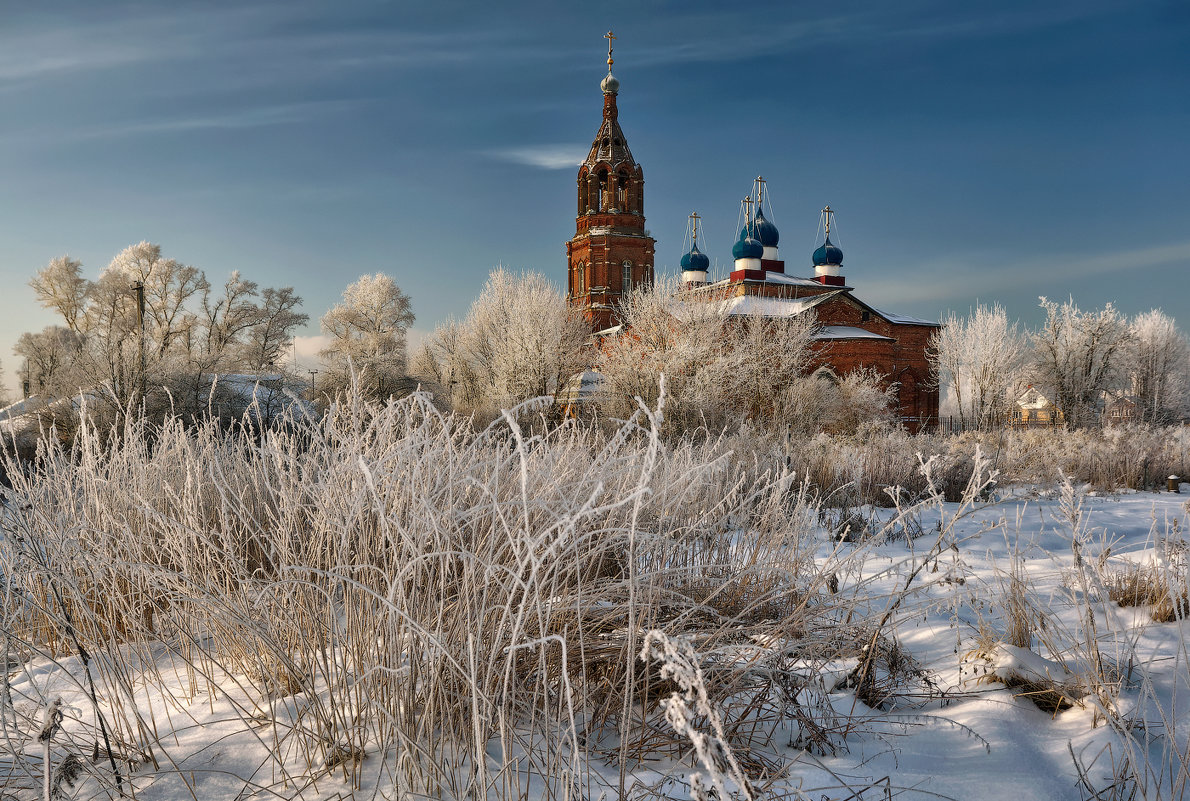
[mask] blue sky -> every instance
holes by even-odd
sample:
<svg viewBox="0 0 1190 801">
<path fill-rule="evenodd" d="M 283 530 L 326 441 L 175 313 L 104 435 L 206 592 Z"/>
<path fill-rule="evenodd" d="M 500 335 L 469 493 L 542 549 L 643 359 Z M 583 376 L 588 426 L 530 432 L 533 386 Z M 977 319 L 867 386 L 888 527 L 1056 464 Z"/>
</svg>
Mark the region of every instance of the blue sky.
<svg viewBox="0 0 1190 801">
<path fill-rule="evenodd" d="M 317 335 L 317 319 L 359 274 L 386 271 L 412 296 L 419 332 L 465 310 L 497 263 L 564 278 L 564 243 L 574 231 L 575 170 L 599 124 L 607 29 L 615 29 L 622 126 L 646 176 L 646 212 L 660 272 L 677 267 L 688 213 L 702 214 L 711 258 L 727 263 L 740 201 L 758 173 L 766 177 L 789 271 L 807 274 L 821 206 L 835 207 L 848 280 L 873 305 L 928 317 L 995 299 L 1028 324 L 1037 321 L 1036 296 L 1072 297 L 1086 307 L 1112 301 L 1129 314 L 1160 306 L 1186 326 L 1190 259 L 1190 5 L 1172 2 L 802 2 L 404 3 L 259 2 L 25 3 L 0 0 L 0 266 L 7 290 L 0 294 L 0 358 L 11 386 L 17 364 L 10 349 L 19 333 L 52 323 L 25 281 L 58 254 L 80 258 L 93 278 L 121 248 L 147 238 L 219 282 L 234 268 L 264 285 L 294 285 L 313 321 L 304 336 Z"/>
</svg>

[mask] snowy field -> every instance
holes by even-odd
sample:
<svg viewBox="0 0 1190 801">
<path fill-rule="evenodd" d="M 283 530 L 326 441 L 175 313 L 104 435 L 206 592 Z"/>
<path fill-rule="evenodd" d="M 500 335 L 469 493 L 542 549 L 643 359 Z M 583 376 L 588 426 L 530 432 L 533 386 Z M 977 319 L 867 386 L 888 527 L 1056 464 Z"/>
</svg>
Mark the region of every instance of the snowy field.
<svg viewBox="0 0 1190 801">
<path fill-rule="evenodd" d="M 1190 755 L 1190 659 L 1185 646 L 1187 493 L 1093 492 L 1078 485 L 975 487 L 963 503 L 927 498 L 898 508 L 820 507 L 791 473 L 757 467 L 747 476 L 727 458 L 692 447 L 668 449 L 646 435 L 593 444 L 584 438 L 468 437 L 428 413 L 405 410 L 370 422 L 326 422 L 321 432 L 228 444 L 214 436 L 164 435 L 148 450 L 103 457 L 99 445 L 17 484 L 7 512 L 0 569 L 6 576 L 0 661 L 7 665 L 0 707 L 0 798 L 254 799 L 475 797 L 528 798 L 1089 799 L 1182 798 Z M 61 724 L 47 727 L 54 700 L 61 699 Z"/>
</svg>

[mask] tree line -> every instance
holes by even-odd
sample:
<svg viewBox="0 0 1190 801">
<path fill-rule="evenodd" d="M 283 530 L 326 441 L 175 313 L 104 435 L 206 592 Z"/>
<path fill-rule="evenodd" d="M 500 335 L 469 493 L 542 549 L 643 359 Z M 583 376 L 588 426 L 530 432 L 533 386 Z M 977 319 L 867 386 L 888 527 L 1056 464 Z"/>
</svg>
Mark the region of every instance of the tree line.
<svg viewBox="0 0 1190 801">
<path fill-rule="evenodd" d="M 121 414 L 134 407 L 147 414 L 166 410 L 183 416 L 208 414 L 216 404 L 233 413 L 242 412 L 243 399 L 220 395 L 236 383 L 227 379 L 240 373 L 256 381 L 266 376 L 277 398 L 285 388 L 300 394 L 306 386 L 292 353 L 294 332 L 310 320 L 292 286 L 263 287 L 234 270 L 222 284 L 212 283 L 203 270 L 165 256 L 158 244 L 142 242 L 122 250 L 94 281 L 85 277 L 82 262 L 67 256 L 55 258 L 29 281 L 38 302 L 56 315 L 57 321 L 38 332 L 22 333 L 14 348 L 24 392 L 48 399 L 76 398 L 84 394 L 93 411 Z M 349 383 L 353 371 L 372 396 L 391 394 L 406 383 L 405 334 L 414 318 L 409 297 L 386 274 L 366 275 L 347 287 L 342 300 L 320 320 L 330 342 L 320 355 L 323 392 L 332 394 Z"/>
<path fill-rule="evenodd" d="M 965 428 L 989 428 L 1010 416 L 1017 398 L 1031 385 L 1052 403 L 1066 425 L 1078 428 L 1099 424 L 1106 405 L 1116 400 L 1128 405 L 1134 421 L 1162 426 L 1185 418 L 1190 411 L 1190 345 L 1171 317 L 1156 309 L 1129 319 L 1109 303 L 1101 309 L 1083 310 L 1071 299 L 1059 304 L 1044 297 L 1039 300 L 1046 319 L 1036 331 L 1027 331 L 1009 321 L 1002 305 L 979 305 L 964 318 L 952 313 L 943 318 L 944 327 L 932 338 L 929 354 L 938 381 L 945 394 L 943 412 L 951 412 Z"/>
<path fill-rule="evenodd" d="M 543 276 L 535 273 L 516 274 L 501 267 L 493 272 L 465 318 L 442 323 L 411 360 L 412 377 L 449 409 L 487 419 L 532 397 L 556 394 L 555 412 L 578 409 L 617 419 L 626 419 L 642 407 L 656 408 L 664 379 L 663 428 L 675 434 L 701 427 L 713 432 L 755 424 L 798 430 L 851 430 L 865 423 L 891 422 L 891 394 L 872 370 L 840 377 L 810 372 L 816 323 L 810 315 L 776 319 L 734 314 L 728 298 L 686 303 L 676 298 L 679 287 L 676 278 L 638 287 L 623 299 L 619 311 L 623 334 L 592 343 L 590 325 Z"/>
<path fill-rule="evenodd" d="M 361 276 L 320 320 L 329 342 L 321 354 L 318 398 L 331 398 L 351 384 L 371 399 L 383 400 L 421 385 L 446 408 L 487 419 L 530 398 L 557 395 L 563 406 L 590 408 L 608 417 L 625 418 L 642 406 L 655 406 L 665 379 L 665 427 L 676 432 L 699 427 L 719 431 L 753 423 L 796 431 L 847 431 L 869 424 L 891 423 L 892 394 L 872 369 L 841 376 L 809 369 L 817 363 L 812 314 L 781 318 L 734 314 L 727 299 L 683 302 L 675 279 L 639 287 L 621 301 L 622 334 L 593 343 L 589 324 L 543 275 L 494 269 L 466 316 L 440 325 L 409 361 L 406 334 L 414 319 L 410 297 L 385 273 Z M 186 415 L 209 413 L 222 375 L 268 376 L 300 395 L 308 385 L 290 355 L 295 331 L 310 320 L 292 287 L 263 287 L 235 271 L 221 284 L 213 284 L 202 270 L 163 255 L 161 246 L 143 241 L 120 252 L 94 281 L 84 277 L 82 263 L 67 256 L 54 259 L 29 281 L 39 303 L 56 314 L 57 323 L 20 336 L 13 351 L 21 359 L 20 378 L 30 393 L 63 399 L 88 391 L 91 403 L 120 413 L 139 404 Z M 1026 385 L 1037 387 L 1074 428 L 1098 423 L 1106 397 L 1127 397 L 1137 421 L 1163 425 L 1190 412 L 1190 346 L 1172 319 L 1157 309 L 1127 320 L 1112 304 L 1090 311 L 1041 298 L 1046 321 L 1032 333 L 1009 321 L 1002 305 L 979 306 L 965 317 L 949 313 L 927 351 L 945 406 L 965 428 L 988 427 L 1008 416 Z"/>
</svg>

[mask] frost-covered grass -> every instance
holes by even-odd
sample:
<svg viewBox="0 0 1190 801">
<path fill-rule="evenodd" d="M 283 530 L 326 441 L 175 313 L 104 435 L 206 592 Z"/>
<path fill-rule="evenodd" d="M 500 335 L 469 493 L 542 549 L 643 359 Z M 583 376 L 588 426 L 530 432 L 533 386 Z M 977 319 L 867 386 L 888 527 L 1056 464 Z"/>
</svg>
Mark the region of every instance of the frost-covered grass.
<svg viewBox="0 0 1190 801">
<path fill-rule="evenodd" d="M 477 433 L 417 396 L 381 409 L 349 398 L 324 418 L 275 431 L 128 427 L 111 439 L 83 430 L 71 451 L 49 449 L 13 481 L 1 533 L 0 797 L 41 798 L 47 789 L 63 798 L 315 798 L 887 797 L 1175 798 L 1186 780 L 1188 673 L 1180 604 L 1163 617 L 1152 595 L 1117 604 L 1121 578 L 1139 570 L 1180 598 L 1186 582 L 1180 495 L 1088 496 L 1072 481 L 1055 491 L 987 490 L 992 453 L 970 451 L 961 470 L 940 458 L 879 509 L 853 493 L 844 516 L 831 498 L 872 480 L 863 453 L 907 461 L 874 439 L 838 448 L 838 485 L 803 484 L 811 442 L 785 446 L 730 439 L 662 442 L 654 412 L 643 412 L 611 436 L 575 425 L 530 434 L 528 406 Z M 39 742 L 52 703 L 60 697 L 63 720 Z M 943 483 L 963 484 L 948 502 Z"/>
</svg>

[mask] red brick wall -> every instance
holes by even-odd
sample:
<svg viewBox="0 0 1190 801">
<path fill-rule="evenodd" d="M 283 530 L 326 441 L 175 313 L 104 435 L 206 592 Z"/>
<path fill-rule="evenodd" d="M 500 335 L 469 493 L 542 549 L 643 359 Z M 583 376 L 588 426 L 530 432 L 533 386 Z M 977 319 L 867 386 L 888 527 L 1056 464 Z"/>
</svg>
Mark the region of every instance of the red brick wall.
<svg viewBox="0 0 1190 801">
<path fill-rule="evenodd" d="M 873 368 L 882 376 L 884 387 L 897 383 L 898 416 L 905 419 L 908 429 L 917 430 L 920 421 L 936 419 L 938 414 L 939 392 L 931 380 L 931 370 L 926 354 L 929 338 L 938 329 L 934 326 L 891 323 L 875 313 L 869 313 L 868 321 L 862 320 L 865 309 L 845 295 L 825 302 L 815 308 L 819 324 L 855 326 L 890 338 L 894 341 L 866 339 L 824 341 L 818 344 L 815 368 L 828 365 L 836 374 L 844 375 L 860 368 Z"/>
</svg>

